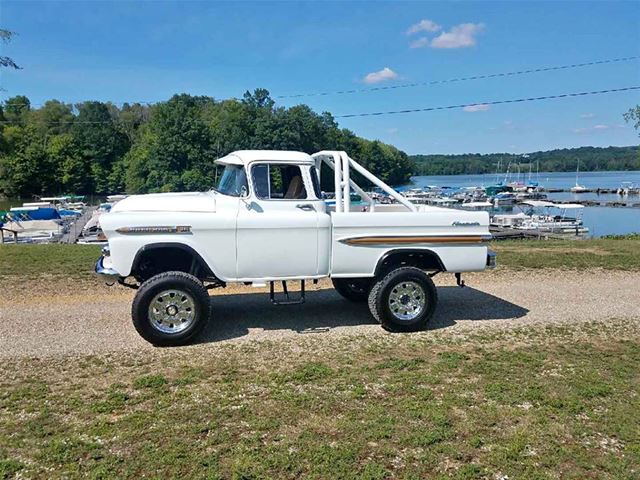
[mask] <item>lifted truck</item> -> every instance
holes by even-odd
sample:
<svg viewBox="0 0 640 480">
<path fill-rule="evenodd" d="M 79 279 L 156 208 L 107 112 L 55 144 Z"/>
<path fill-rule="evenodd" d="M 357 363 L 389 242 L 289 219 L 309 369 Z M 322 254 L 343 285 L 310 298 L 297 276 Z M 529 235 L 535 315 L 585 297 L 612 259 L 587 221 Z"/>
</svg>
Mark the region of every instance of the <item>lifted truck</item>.
<svg viewBox="0 0 640 480">
<path fill-rule="evenodd" d="M 207 289 L 226 286 L 229 282 L 271 286 L 271 300 L 275 305 L 304 302 L 304 281 L 330 277 L 336 290 L 348 300 L 367 303 L 372 314 L 386 330 L 413 331 L 424 328 L 433 315 L 437 302 L 437 291 L 431 277 L 440 272 L 455 273 L 460 284 L 460 272 L 479 271 L 495 266 L 495 254 L 487 248 L 489 218 L 487 212 L 475 212 L 414 205 L 342 151 L 323 151 L 310 156 L 300 151 L 236 151 L 216 161 L 224 168 L 216 188 L 208 192 L 135 195 L 119 202 L 99 220 L 109 242 L 96 264 L 96 272 L 123 285 L 138 289 L 132 307 L 133 324 L 141 336 L 154 345 L 177 345 L 187 343 L 205 327 L 212 312 Z M 378 204 L 352 180 L 351 170 L 395 199 L 395 204 Z M 320 168 L 323 161 L 334 171 L 335 207 L 323 200 L 320 188 Z M 291 299 L 286 281 L 301 281 L 301 290 L 298 299 Z M 283 292 L 277 300 L 273 282 L 282 282 Z M 351 203 L 352 190 L 362 198 L 362 204 Z"/>
</svg>

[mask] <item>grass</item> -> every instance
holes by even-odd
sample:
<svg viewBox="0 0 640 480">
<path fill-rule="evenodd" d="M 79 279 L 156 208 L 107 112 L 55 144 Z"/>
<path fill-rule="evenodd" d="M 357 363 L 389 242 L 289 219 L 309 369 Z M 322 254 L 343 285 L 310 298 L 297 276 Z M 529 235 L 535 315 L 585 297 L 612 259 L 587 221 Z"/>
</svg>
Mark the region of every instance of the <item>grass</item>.
<svg viewBox="0 0 640 480">
<path fill-rule="evenodd" d="M 529 268 L 536 269 L 543 268 L 576 269 L 603 268 L 603 269 L 635 271 L 640 270 L 640 235 L 616 238 L 596 239 L 576 241 L 551 240 L 547 241 L 532 240 L 522 241 L 508 241 L 494 242 L 491 248 L 497 251 L 499 265 L 508 268 Z"/>
<path fill-rule="evenodd" d="M 0 245 L 0 277 L 10 277 L 15 276 L 29 278 L 36 278 L 44 276 L 49 276 L 57 278 L 86 278 L 93 275 L 95 263 L 100 254 L 100 246 L 59 244 L 43 245 L 7 245 Z"/>
<path fill-rule="evenodd" d="M 104 357 L 4 361 L 0 367 L 0 478 L 142 478 L 222 478 L 245 479 L 274 478 L 452 478 L 457 479 L 638 478 L 640 471 L 640 350 L 637 324 L 622 321 L 574 327 L 527 329 L 462 337 L 433 333 L 350 338 L 204 347 Z"/>
<path fill-rule="evenodd" d="M 620 270 L 640 270 L 640 235 L 617 238 L 599 239 L 579 241 L 539 241 L 535 240 L 494 242 L 491 248 L 498 252 L 498 262 L 501 269 L 542 268 L 579 269 L 598 268 Z M 95 262 L 100 253 L 100 248 L 96 246 L 74 245 L 1 245 L 0 249 L 0 276 L 35 278 L 45 276 L 57 278 L 87 278 L 92 276 Z"/>
</svg>

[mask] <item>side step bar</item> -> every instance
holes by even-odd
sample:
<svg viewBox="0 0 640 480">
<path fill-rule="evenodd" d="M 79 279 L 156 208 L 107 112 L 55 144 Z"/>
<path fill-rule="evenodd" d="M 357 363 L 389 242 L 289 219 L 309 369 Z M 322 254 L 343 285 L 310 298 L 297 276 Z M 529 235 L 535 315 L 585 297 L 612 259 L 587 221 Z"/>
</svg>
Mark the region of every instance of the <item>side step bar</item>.
<svg viewBox="0 0 640 480">
<path fill-rule="evenodd" d="M 301 280 L 300 283 L 301 284 L 300 297 L 295 299 L 292 299 L 289 294 L 286 281 L 281 281 L 285 300 L 277 300 L 275 294 L 274 281 L 270 281 L 270 299 L 272 304 L 281 306 L 301 304 L 305 303 L 305 280 Z"/>
</svg>

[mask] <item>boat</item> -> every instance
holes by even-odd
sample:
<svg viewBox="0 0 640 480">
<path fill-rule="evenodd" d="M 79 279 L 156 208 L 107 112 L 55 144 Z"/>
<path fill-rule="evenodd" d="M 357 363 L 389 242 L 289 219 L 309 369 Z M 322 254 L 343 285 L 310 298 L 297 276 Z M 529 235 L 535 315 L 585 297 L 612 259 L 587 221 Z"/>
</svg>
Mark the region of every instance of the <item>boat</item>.
<svg viewBox="0 0 640 480">
<path fill-rule="evenodd" d="M 582 217 L 585 206 L 578 204 L 557 204 L 552 202 L 531 200 L 525 202 L 521 205 L 530 207 L 530 211 L 527 215 L 529 218 L 513 228 L 525 230 L 534 230 L 540 233 L 569 234 L 580 236 L 585 235 L 589 233 L 589 229 L 583 225 Z"/>
<path fill-rule="evenodd" d="M 490 220 L 490 226 L 493 227 L 505 229 L 511 229 L 515 228 L 523 223 L 530 218 L 530 217 L 523 212 L 520 212 L 516 214 L 497 214 L 492 216 Z"/>
<path fill-rule="evenodd" d="M 61 237 L 66 231 L 66 225 L 58 215 L 58 219 L 35 219 L 31 218 L 25 213 L 21 213 L 13 209 L 4 216 L 3 229 L 11 232 L 17 234 L 17 239 L 19 243 L 47 242 L 54 241 Z"/>
<path fill-rule="evenodd" d="M 463 209 L 474 210 L 491 210 L 493 207 L 493 203 L 486 201 L 472 201 L 468 202 L 463 202 L 458 206 Z"/>
<path fill-rule="evenodd" d="M 497 194 L 493 198 L 493 202 L 495 206 L 507 206 L 514 205 L 517 199 L 516 195 L 512 192 L 502 192 Z"/>
<path fill-rule="evenodd" d="M 571 187 L 570 190 L 573 193 L 586 193 L 590 191 L 589 189 L 584 186 L 578 183 L 579 165 L 580 162 L 578 158 L 576 173 L 576 177 L 575 186 Z"/>
<path fill-rule="evenodd" d="M 621 182 L 621 186 L 616 190 L 616 193 L 621 196 L 636 195 L 640 194 L 640 186 L 635 186 L 633 182 L 625 181 L 626 182 Z"/>
<path fill-rule="evenodd" d="M 500 193 L 505 192 L 511 192 L 512 188 L 506 185 L 501 184 L 497 184 L 491 186 L 485 187 L 485 194 L 490 197 L 492 197 Z"/>
<path fill-rule="evenodd" d="M 61 216 L 56 208 L 48 206 L 24 206 L 20 207 L 14 207 L 10 209 L 10 213 L 15 220 L 20 220 L 24 221 L 33 220 L 61 220 Z"/>
</svg>

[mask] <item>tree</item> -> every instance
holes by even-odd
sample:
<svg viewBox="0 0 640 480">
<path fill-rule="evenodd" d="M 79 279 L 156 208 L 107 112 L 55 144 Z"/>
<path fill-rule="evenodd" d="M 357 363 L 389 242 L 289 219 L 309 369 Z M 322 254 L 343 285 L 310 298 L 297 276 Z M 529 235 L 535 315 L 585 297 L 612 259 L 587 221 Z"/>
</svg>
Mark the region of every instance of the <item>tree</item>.
<svg viewBox="0 0 640 480">
<path fill-rule="evenodd" d="M 30 100 L 26 96 L 20 95 L 8 99 L 5 101 L 3 110 L 7 122 L 12 123 L 21 123 L 25 122 L 27 116 L 30 111 Z"/>
<path fill-rule="evenodd" d="M 109 182 L 108 177 L 113 164 L 124 156 L 130 146 L 127 136 L 117 128 L 107 105 L 100 102 L 85 102 L 77 105 L 78 113 L 71 130 L 74 140 L 78 146 L 81 154 L 85 161 L 89 163 L 91 168 L 91 180 L 96 193 L 109 193 Z"/>
<path fill-rule="evenodd" d="M 70 131 L 74 122 L 74 117 L 71 105 L 65 104 L 57 100 L 48 100 L 40 109 L 34 110 L 30 110 L 28 114 L 28 122 L 33 124 L 42 136 L 63 134 Z"/>
<path fill-rule="evenodd" d="M 30 196 L 43 193 L 51 177 L 43 143 L 36 129 L 32 126 L 23 126 L 13 125 L 4 129 L 3 136 L 8 147 L 8 155 L 2 157 L 2 169 L 7 178 L 4 183 L 3 187 L 9 195 L 22 196 Z"/>
<path fill-rule="evenodd" d="M 14 60 L 9 57 L 5 56 L 0 56 L 0 67 L 6 67 L 16 69 L 22 69 L 14 61 Z M 16 33 L 5 29 L 0 29 L 0 40 L 5 44 L 9 43 Z"/>
<path fill-rule="evenodd" d="M 241 100 L 233 99 L 217 101 L 207 96 L 175 95 L 167 101 L 153 105 L 125 104 L 120 108 L 114 104 L 91 101 L 72 106 L 56 100 L 47 101 L 41 108 L 31 108 L 28 97 L 16 96 L 6 101 L 0 110 L 0 194 L 27 195 L 46 193 L 104 193 L 119 192 L 138 193 L 177 190 L 202 190 L 212 188 L 218 171 L 214 160 L 236 149 L 283 149 L 300 150 L 309 153 L 323 149 L 345 150 L 390 183 L 404 183 L 412 172 L 411 163 L 406 154 L 382 142 L 365 140 L 346 129 L 340 129 L 330 113 L 318 114 L 305 104 L 289 108 L 277 107 L 266 89 L 258 89 L 251 93 L 247 92 Z M 323 174 L 323 182 L 333 177 Z"/>
<path fill-rule="evenodd" d="M 640 136 L 640 105 L 637 105 L 626 112 L 623 116 L 626 122 L 629 123 L 634 122 L 634 128 L 638 131 Z"/>
<path fill-rule="evenodd" d="M 61 190 L 65 192 L 82 193 L 91 193 L 92 182 L 90 174 L 91 170 L 89 163 L 82 154 L 72 135 L 69 133 L 62 134 L 53 136 L 48 143 L 46 154 L 51 164 L 55 166 L 56 172 L 56 182 Z"/>
<path fill-rule="evenodd" d="M 167 102 L 155 105 L 151 110 L 148 128 L 141 139 L 127 174 L 127 186 L 138 185 L 144 191 L 162 191 L 181 190 L 186 188 L 186 184 L 195 189 L 204 189 L 212 186 L 214 177 L 216 153 L 212 143 L 211 133 L 202 116 L 203 111 L 213 103 L 213 99 L 206 97 L 196 97 L 183 94 L 174 96 Z M 135 177 L 144 174 L 144 179 Z"/>
</svg>

